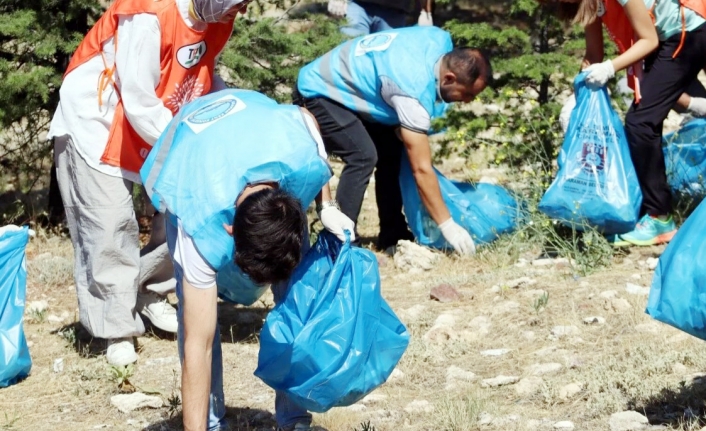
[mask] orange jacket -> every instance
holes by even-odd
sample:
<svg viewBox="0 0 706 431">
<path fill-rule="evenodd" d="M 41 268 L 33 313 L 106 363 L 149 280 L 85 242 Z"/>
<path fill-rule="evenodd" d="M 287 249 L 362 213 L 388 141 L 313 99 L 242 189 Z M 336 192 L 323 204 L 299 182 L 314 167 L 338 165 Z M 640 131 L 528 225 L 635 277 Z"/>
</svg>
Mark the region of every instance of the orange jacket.
<svg viewBox="0 0 706 431">
<path fill-rule="evenodd" d="M 161 38 L 160 57 L 160 81 L 155 93 L 175 115 L 182 105 L 210 91 L 217 56 L 225 46 L 232 32 L 232 22 L 211 24 L 203 31 L 195 31 L 185 23 L 174 0 L 116 0 L 96 23 L 83 40 L 72 57 L 65 76 L 81 65 L 97 55 L 102 55 L 102 45 L 117 34 L 119 16 L 147 13 L 156 15 L 159 21 Z M 134 130 L 128 121 L 124 111 L 123 102 L 119 100 L 116 107 L 105 150 L 101 158 L 101 162 L 133 172 L 139 171 L 151 148 Z M 100 79 L 99 99 L 104 86 L 114 82 L 115 65 L 109 69 L 107 65 Z M 115 37 L 115 48 L 117 52 L 117 37 Z"/>
<path fill-rule="evenodd" d="M 603 0 L 604 12 L 601 19 L 607 30 L 611 38 L 616 44 L 621 54 L 628 50 L 636 41 L 635 34 L 631 24 L 623 8 L 617 0 Z M 680 0 L 683 27 L 681 43 L 672 57 L 677 56 L 681 50 L 686 32 L 685 29 L 685 13 L 684 8 L 691 9 L 706 19 L 706 0 Z M 627 73 L 629 86 L 635 91 L 635 102 L 639 103 L 641 98 L 640 91 L 640 83 L 643 67 L 642 60 L 628 68 Z M 650 11 L 654 23 L 653 10 L 658 0 L 655 1 Z"/>
</svg>

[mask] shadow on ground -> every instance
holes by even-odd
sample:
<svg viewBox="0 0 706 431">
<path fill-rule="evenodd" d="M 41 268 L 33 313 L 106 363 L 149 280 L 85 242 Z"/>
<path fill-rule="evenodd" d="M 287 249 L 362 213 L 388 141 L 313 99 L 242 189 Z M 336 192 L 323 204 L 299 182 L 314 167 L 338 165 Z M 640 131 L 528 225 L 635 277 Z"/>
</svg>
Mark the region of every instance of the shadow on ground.
<svg viewBox="0 0 706 431">
<path fill-rule="evenodd" d="M 633 401 L 629 403 L 630 409 L 645 414 L 652 425 L 662 425 L 677 428 L 686 424 L 694 424 L 698 419 L 698 425 L 693 429 L 698 429 L 706 424 L 706 375 L 687 379 L 677 389 L 669 388 L 662 389 L 659 393 L 653 395 L 646 400 L 640 401 Z"/>
<path fill-rule="evenodd" d="M 276 429 L 276 423 L 274 417 L 270 412 L 258 409 L 254 409 L 238 407 L 226 407 L 226 419 L 228 423 L 226 427 L 222 427 L 219 431 L 272 431 Z M 142 429 L 142 431 L 172 431 L 183 430 L 181 413 L 170 419 L 159 422 Z"/>
</svg>

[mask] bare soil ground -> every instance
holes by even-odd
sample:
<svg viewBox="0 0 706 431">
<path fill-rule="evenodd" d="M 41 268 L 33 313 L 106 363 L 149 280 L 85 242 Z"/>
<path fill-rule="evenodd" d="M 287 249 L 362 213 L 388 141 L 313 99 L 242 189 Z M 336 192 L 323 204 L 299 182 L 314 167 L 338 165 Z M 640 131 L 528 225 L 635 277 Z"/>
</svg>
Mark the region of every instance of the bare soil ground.
<svg viewBox="0 0 706 431">
<path fill-rule="evenodd" d="M 541 244 L 530 245 L 518 256 L 501 247 L 483 248 L 475 258 L 443 257 L 432 271 L 411 274 L 397 269 L 392 259 L 380 255 L 383 294 L 411 332 L 412 342 L 391 380 L 358 404 L 315 416 L 315 422 L 333 431 L 368 430 L 609 430 L 611 414 L 631 409 L 647 416 L 650 429 L 699 430 L 703 424 L 706 381 L 706 343 L 657 322 L 644 313 L 647 297 L 641 290 L 626 290 L 626 282 L 648 288 L 653 277 L 646 260 L 660 255 L 662 247 L 636 249 L 614 256 L 612 266 L 581 278 L 570 265 L 552 262 L 545 266 L 531 264 L 541 253 Z M 48 301 L 46 313 L 27 313 L 25 327 L 33 360 L 32 374 L 25 381 L 0 391 L 0 430 L 181 430 L 178 405 L 172 403 L 179 391 L 180 367 L 174 338 L 153 329 L 138 339 L 140 359 L 128 381 L 136 390 L 161 397 L 165 407 L 120 413 L 109 400 L 131 385 L 119 386 L 103 356 L 104 340 L 91 340 L 77 322 L 77 311 L 72 272 L 73 251 L 68 238 L 41 234 L 28 245 L 28 301 Z M 253 375 L 258 355 L 258 332 L 273 301 L 269 295 L 251 308 L 220 304 L 219 309 L 224 355 L 226 411 L 233 430 L 273 430 L 274 393 Z M 445 282 L 463 294 L 463 300 L 446 304 L 430 300 L 429 289 Z M 372 186 L 360 222 L 362 236 L 373 237 L 377 229 Z M 502 375 L 515 377 L 513 384 L 485 388 L 482 381 Z M 55 360 L 63 359 L 63 370 L 55 372 Z M 529 282 L 513 287 L 519 277 L 529 277 Z M 583 320 L 591 316 L 599 316 L 589 325 Z"/>
</svg>

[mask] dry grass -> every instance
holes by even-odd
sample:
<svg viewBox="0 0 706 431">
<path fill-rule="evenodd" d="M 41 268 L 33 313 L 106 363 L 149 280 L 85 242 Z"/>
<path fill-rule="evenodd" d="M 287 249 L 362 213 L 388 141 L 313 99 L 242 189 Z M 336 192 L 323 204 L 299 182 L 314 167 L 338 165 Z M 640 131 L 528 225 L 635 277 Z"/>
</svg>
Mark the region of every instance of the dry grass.
<svg viewBox="0 0 706 431">
<path fill-rule="evenodd" d="M 646 297 L 627 294 L 624 288 L 628 281 L 648 287 L 652 274 L 642 263 L 646 257 L 661 254 L 662 248 L 632 249 L 627 255 L 614 257 L 612 267 L 582 278 L 572 269 L 513 265 L 520 258 L 531 260 L 540 254 L 539 244 L 517 244 L 508 239 L 472 258 L 444 257 L 434 271 L 413 275 L 400 272 L 389 259 L 382 269 L 383 293 L 412 333 L 411 345 L 397 368 L 405 375 L 376 390 L 376 397 L 351 408 L 335 409 L 314 419 L 333 431 L 450 430 L 550 430 L 556 421 L 571 420 L 578 430 L 608 430 L 608 417 L 615 412 L 630 409 L 646 413 L 652 423 L 664 423 L 667 430 L 698 430 L 703 423 L 706 379 L 694 379 L 693 374 L 706 371 L 706 344 L 650 319 L 644 312 Z M 177 395 L 179 366 L 175 342 L 150 333 L 140 338 L 140 359 L 129 381 L 140 391 L 158 394 L 165 402 L 165 408 L 122 414 L 110 405 L 110 397 L 120 392 L 117 382 L 101 355 L 104 343 L 88 338 L 78 325 L 72 273 L 72 248 L 67 238 L 40 235 L 28 245 L 28 300 L 46 300 L 50 304 L 45 316 L 28 315 L 25 324 L 34 364 L 31 376 L 22 383 L 0 391 L 0 429 L 17 430 L 161 430 L 180 429 L 178 414 L 170 419 L 169 399 Z M 272 300 L 269 296 L 249 310 L 221 305 L 221 327 L 223 331 L 227 412 L 234 430 L 273 430 L 273 392 L 252 375 L 257 359 L 257 331 Z M 529 377 L 529 366 L 539 363 L 561 363 L 559 372 L 541 376 L 542 381 L 529 393 L 517 394 L 516 385 L 482 389 L 479 380 L 502 375 Z M 429 288 L 441 283 L 453 284 L 465 296 L 461 302 L 448 304 L 429 301 Z M 424 339 L 441 314 L 451 315 L 455 321 L 447 341 L 435 343 Z M 376 223 L 371 188 L 361 225 L 362 236 L 373 237 Z M 632 306 L 625 312 L 610 311 L 600 293 L 612 289 Z M 475 373 L 478 379 L 447 386 L 447 369 L 452 366 Z M 490 288 L 525 275 L 537 281 L 533 286 L 495 291 Z M 553 337 L 550 330 L 558 325 L 577 326 L 578 333 L 560 338 Z M 562 387 L 577 382 L 581 390 L 570 398 L 562 397 Z M 499 357 L 481 356 L 481 350 L 508 348 L 511 352 Z M 583 325 L 586 316 L 602 316 L 607 320 L 604 326 Z M 540 293 L 527 290 L 547 291 L 549 299 L 543 308 L 534 306 Z M 55 374 L 51 367 L 55 358 L 64 358 L 64 372 Z"/>
</svg>

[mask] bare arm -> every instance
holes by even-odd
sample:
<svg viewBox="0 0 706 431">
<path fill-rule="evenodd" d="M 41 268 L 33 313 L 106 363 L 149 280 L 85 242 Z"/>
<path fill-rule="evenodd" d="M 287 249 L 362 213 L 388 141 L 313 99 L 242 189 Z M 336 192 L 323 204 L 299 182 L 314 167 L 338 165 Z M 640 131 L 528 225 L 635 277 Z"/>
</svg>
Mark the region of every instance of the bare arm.
<svg viewBox="0 0 706 431">
<path fill-rule="evenodd" d="M 616 72 L 624 69 L 646 57 L 658 47 L 659 42 L 655 27 L 643 0 L 628 0 L 624 7 L 625 12 L 637 37 L 637 41 L 625 52 L 612 60 L 613 65 Z"/>
<path fill-rule="evenodd" d="M 450 213 L 443 200 L 437 178 L 432 165 L 432 159 L 428 136 L 425 134 L 412 131 L 403 127 L 400 131 L 401 137 L 406 149 L 410 162 L 411 167 L 419 192 L 422 202 L 433 220 L 439 225 L 446 221 L 451 217 Z"/>
<path fill-rule="evenodd" d="M 585 32 L 586 52 L 581 67 L 582 70 L 592 64 L 602 62 L 604 57 L 604 47 L 602 23 L 600 19 L 596 19 L 594 22 L 585 27 Z"/>
<path fill-rule="evenodd" d="M 182 278 L 183 287 L 183 314 L 184 336 L 184 353 L 182 373 L 183 422 L 185 431 L 205 431 L 207 427 L 211 376 L 212 350 L 217 321 L 217 290 L 215 286 L 205 289 L 199 289 L 194 287 Z"/>
</svg>

